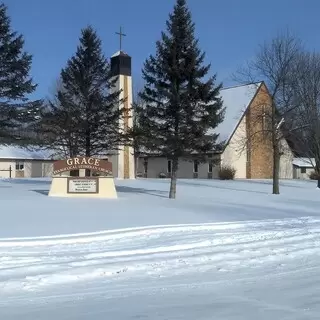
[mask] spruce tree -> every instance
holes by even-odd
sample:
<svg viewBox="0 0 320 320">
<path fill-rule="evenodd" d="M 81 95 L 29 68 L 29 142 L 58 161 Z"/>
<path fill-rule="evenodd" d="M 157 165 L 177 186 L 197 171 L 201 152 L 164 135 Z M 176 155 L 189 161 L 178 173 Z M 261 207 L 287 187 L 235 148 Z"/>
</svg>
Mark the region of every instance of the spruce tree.
<svg viewBox="0 0 320 320">
<path fill-rule="evenodd" d="M 69 156 L 98 156 L 112 151 L 117 150 L 123 139 L 123 133 L 119 132 L 119 121 L 122 117 L 123 112 L 119 107 L 120 102 L 119 97 L 120 92 L 115 89 L 116 79 L 112 77 L 110 64 L 103 54 L 100 40 L 95 30 L 90 25 L 81 31 L 80 43 L 74 56 L 69 59 L 65 68 L 62 69 L 60 76 L 61 80 L 56 96 L 48 105 L 48 107 L 42 118 L 40 130 L 45 138 L 45 143 L 51 147 L 66 150 Z"/>
<path fill-rule="evenodd" d="M 11 20 L 7 13 L 7 8 L 4 4 L 0 4 L 0 96 L 0 144 L 22 144 L 31 141 L 31 135 L 28 136 L 26 129 L 30 127 L 30 123 L 34 121 L 37 117 L 38 111 L 41 105 L 41 101 L 36 101 L 32 102 L 27 99 L 27 95 L 32 93 L 36 88 L 29 74 L 32 61 L 32 55 L 28 54 L 24 49 L 24 40 L 22 35 L 11 30 Z"/>
<path fill-rule="evenodd" d="M 184 158 L 189 160 L 191 155 L 201 159 L 208 152 L 216 149 L 218 134 L 212 132 L 223 119 L 224 113 L 223 103 L 219 96 L 222 84 L 215 85 L 216 75 L 206 78 L 210 69 L 211 65 L 204 65 L 205 53 L 198 48 L 198 41 L 195 37 L 195 25 L 192 21 L 191 13 L 188 8 L 185 0 L 177 0 L 172 13 L 170 14 L 166 24 L 168 32 L 162 32 L 161 39 L 156 44 L 156 54 L 148 58 L 145 62 L 143 70 L 143 77 L 145 81 L 145 86 L 139 95 L 143 101 L 143 107 L 138 109 L 140 123 L 147 139 L 144 146 L 150 151 L 155 152 L 172 160 L 172 171 L 169 198 L 176 198 L 176 184 L 179 159 Z M 139 134 L 141 135 L 141 126 Z"/>
</svg>

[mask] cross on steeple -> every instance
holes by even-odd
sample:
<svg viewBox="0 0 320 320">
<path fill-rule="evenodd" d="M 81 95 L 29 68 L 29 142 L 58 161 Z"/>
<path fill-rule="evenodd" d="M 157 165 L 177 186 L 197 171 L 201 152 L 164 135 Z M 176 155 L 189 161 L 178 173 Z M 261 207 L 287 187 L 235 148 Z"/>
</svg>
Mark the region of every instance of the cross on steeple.
<svg viewBox="0 0 320 320">
<path fill-rule="evenodd" d="M 125 36 L 127 35 L 123 33 L 122 32 L 122 28 L 120 25 L 120 32 L 116 32 L 117 35 L 119 35 L 120 45 L 120 52 L 122 49 L 122 37 Z"/>
</svg>

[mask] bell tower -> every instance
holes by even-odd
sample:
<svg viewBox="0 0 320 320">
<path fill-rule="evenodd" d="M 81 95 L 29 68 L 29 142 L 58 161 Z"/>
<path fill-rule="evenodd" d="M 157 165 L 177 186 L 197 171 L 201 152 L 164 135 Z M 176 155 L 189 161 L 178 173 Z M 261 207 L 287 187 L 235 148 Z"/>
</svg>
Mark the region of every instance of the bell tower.
<svg viewBox="0 0 320 320">
<path fill-rule="evenodd" d="M 122 50 L 122 38 L 124 35 L 120 27 L 120 33 L 116 33 L 120 36 L 120 50 L 111 57 L 111 71 L 113 76 L 117 78 L 117 81 L 115 90 L 121 91 L 119 98 L 121 102 L 119 108 L 124 108 L 124 115 L 123 120 L 120 120 L 119 125 L 119 130 L 125 131 L 132 127 L 133 123 L 132 101 L 133 93 L 132 86 L 131 63 L 131 57 Z M 117 170 L 118 172 L 117 177 L 121 179 L 135 179 L 135 174 L 134 165 L 135 165 L 133 148 L 129 146 L 119 146 L 119 150 L 117 152 Z"/>
</svg>

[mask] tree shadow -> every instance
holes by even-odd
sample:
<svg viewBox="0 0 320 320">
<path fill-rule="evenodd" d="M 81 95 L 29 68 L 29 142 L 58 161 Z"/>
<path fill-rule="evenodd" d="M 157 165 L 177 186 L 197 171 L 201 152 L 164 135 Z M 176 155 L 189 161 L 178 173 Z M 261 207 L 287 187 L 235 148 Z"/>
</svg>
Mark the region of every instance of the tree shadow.
<svg viewBox="0 0 320 320">
<path fill-rule="evenodd" d="M 49 190 L 30 190 L 30 191 L 38 193 L 42 195 L 48 196 L 49 192 Z"/>
<path fill-rule="evenodd" d="M 168 198 L 168 192 L 166 191 L 157 190 L 153 190 L 142 188 L 138 188 L 123 186 L 116 186 L 116 188 L 117 192 L 124 193 L 131 193 L 142 194 L 146 194 L 162 198 Z"/>
<path fill-rule="evenodd" d="M 219 189 L 253 193 L 264 194 L 270 194 L 272 190 L 261 191 L 263 190 L 255 190 L 251 188 L 239 187 L 238 187 L 240 183 L 251 185 L 253 184 L 264 185 L 272 186 L 272 181 L 250 180 L 231 180 L 227 181 L 217 180 L 212 180 L 217 184 L 212 184 L 204 183 L 203 184 L 201 180 L 197 180 L 199 181 L 198 183 L 194 182 L 190 182 L 190 180 L 186 181 L 182 179 L 178 180 L 178 184 L 183 185 L 197 186 L 204 187 Z M 298 185 L 282 182 L 280 182 L 280 187 L 296 188 L 301 189 L 306 189 L 305 185 L 301 184 L 302 185 Z M 224 185 L 223 186 L 224 182 L 232 182 L 234 186 L 228 186 Z"/>
<path fill-rule="evenodd" d="M 279 180 L 279 185 L 280 187 L 299 188 L 297 189 L 305 188 L 304 182 L 309 180 L 299 180 L 295 182 L 295 184 L 290 183 L 290 181 Z M 234 180 L 234 182 L 248 183 L 252 184 L 267 185 L 272 186 L 273 182 L 272 180 L 264 180 L 246 179 L 240 179 L 238 180 Z M 300 181 L 302 183 L 299 185 Z"/>
<path fill-rule="evenodd" d="M 122 193 L 131 193 L 142 194 L 146 194 L 158 197 L 164 198 L 168 198 L 169 197 L 165 194 L 169 193 L 165 191 L 156 190 L 152 190 L 141 188 L 136 188 L 124 186 L 116 186 L 116 188 L 117 192 Z M 32 189 L 34 190 L 30 190 L 30 191 L 38 193 L 42 195 L 48 196 L 49 192 L 49 190 L 41 189 Z"/>
<path fill-rule="evenodd" d="M 36 184 L 47 185 L 51 184 L 51 181 L 49 180 L 40 180 L 34 179 L 36 180 L 21 178 L 12 178 L 14 179 L 9 179 L 5 181 L 5 182 L 13 184 Z"/>
<path fill-rule="evenodd" d="M 199 183 L 195 183 L 185 182 L 181 180 L 180 179 L 179 184 L 186 185 L 202 187 L 215 188 L 213 189 L 227 190 L 236 191 L 253 193 L 264 194 L 270 194 L 270 192 L 268 191 L 262 191 L 244 188 L 239 188 L 224 186 L 220 184 L 220 185 L 205 184 Z"/>
</svg>

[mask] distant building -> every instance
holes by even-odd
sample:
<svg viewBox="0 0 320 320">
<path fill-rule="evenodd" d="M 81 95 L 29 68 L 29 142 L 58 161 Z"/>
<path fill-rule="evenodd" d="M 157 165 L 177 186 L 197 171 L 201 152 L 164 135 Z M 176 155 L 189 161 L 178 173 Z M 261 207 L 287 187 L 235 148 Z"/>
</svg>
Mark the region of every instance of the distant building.
<svg viewBox="0 0 320 320">
<path fill-rule="evenodd" d="M 306 158 L 294 158 L 293 161 L 293 178 L 296 179 L 308 179 L 310 178 L 310 174 L 314 172 L 315 160 L 313 157 L 312 159 Z"/>
<path fill-rule="evenodd" d="M 0 178 L 9 178 L 11 174 L 11 178 L 36 177 L 52 177 L 53 165 L 54 159 L 50 155 L 49 151 L 43 151 L 29 150 L 15 146 L 0 146 Z"/>
<path fill-rule="evenodd" d="M 221 89 L 221 94 L 226 110 L 225 119 L 214 131 L 220 134 L 219 141 L 226 141 L 223 150 L 219 153 L 213 151 L 208 153 L 206 163 L 200 163 L 194 158 L 190 157 L 190 161 L 181 159 L 179 162 L 178 178 L 199 178 L 203 179 L 217 178 L 220 166 L 232 166 L 236 171 L 236 178 L 245 179 L 265 179 L 272 178 L 272 173 L 273 153 L 270 139 L 263 138 L 262 132 L 268 124 L 267 117 L 263 116 L 271 109 L 271 98 L 266 86 L 263 82 L 252 84 L 244 85 Z M 139 157 L 137 171 L 140 176 L 154 178 L 162 176 L 170 177 L 172 166 L 171 160 L 147 152 Z M 293 174 L 292 159 L 293 161 L 293 154 L 286 140 L 284 138 L 281 142 L 282 146 L 282 151 L 280 167 L 280 179 L 292 178 Z M 217 160 L 219 164 L 213 164 L 213 159 Z"/>
</svg>

